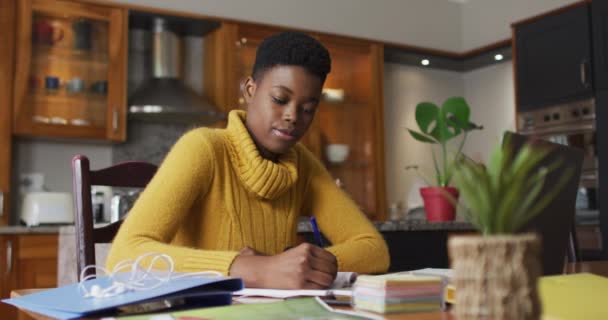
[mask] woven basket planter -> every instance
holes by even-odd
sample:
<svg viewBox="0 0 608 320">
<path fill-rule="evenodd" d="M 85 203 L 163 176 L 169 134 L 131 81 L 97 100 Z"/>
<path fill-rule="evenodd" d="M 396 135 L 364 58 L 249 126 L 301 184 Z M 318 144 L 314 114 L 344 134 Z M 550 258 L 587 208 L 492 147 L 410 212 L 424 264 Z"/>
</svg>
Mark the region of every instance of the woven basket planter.
<svg viewBox="0 0 608 320">
<path fill-rule="evenodd" d="M 537 280 L 541 273 L 540 256 L 541 251 L 540 239 L 534 234 L 524 234 L 522 235 L 478 236 L 462 236 L 454 237 L 449 240 L 449 251 L 454 271 L 453 284 L 456 290 L 456 301 L 453 311 L 457 319 L 506 319 L 520 320 L 539 319 L 541 308 L 537 288 Z"/>
</svg>

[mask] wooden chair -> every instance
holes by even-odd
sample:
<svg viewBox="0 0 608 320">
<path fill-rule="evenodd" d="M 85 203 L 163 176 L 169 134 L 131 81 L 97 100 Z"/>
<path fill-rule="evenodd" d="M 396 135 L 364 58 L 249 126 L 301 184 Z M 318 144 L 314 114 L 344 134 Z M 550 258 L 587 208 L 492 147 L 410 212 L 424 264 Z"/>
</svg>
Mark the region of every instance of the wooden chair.
<svg viewBox="0 0 608 320">
<path fill-rule="evenodd" d="M 86 266 L 95 264 L 95 243 L 111 243 L 123 221 L 118 221 L 100 228 L 94 228 L 91 190 L 91 186 L 95 185 L 117 187 L 144 188 L 155 174 L 158 167 L 150 163 L 134 161 L 121 163 L 110 167 L 94 171 L 90 170 L 89 159 L 83 155 L 76 155 L 72 160 L 73 186 L 75 209 L 76 242 L 77 254 L 77 270 L 79 279 L 82 271 Z M 95 270 L 89 268 L 84 276 L 95 275 Z"/>
</svg>

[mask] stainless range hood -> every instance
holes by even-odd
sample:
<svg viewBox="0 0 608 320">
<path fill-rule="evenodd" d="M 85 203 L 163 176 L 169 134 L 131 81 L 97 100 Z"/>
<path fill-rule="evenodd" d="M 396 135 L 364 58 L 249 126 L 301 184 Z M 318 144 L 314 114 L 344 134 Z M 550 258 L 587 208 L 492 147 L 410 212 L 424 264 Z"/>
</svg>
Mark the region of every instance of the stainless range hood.
<svg viewBox="0 0 608 320">
<path fill-rule="evenodd" d="M 153 21 L 153 39 L 152 56 L 153 66 L 152 79 L 149 80 L 129 98 L 129 119 L 158 122 L 172 122 L 193 123 L 201 125 L 209 125 L 226 118 L 226 114 L 200 96 L 181 82 L 180 60 L 182 56 L 180 51 L 181 47 L 179 37 L 169 30 L 166 19 L 157 17 Z"/>
</svg>

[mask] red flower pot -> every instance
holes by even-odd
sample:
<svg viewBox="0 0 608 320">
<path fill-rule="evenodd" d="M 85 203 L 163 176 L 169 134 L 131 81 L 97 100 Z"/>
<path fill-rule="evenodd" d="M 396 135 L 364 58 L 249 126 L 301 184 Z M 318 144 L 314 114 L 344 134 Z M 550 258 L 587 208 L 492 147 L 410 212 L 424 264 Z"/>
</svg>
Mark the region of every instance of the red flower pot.
<svg viewBox="0 0 608 320">
<path fill-rule="evenodd" d="M 425 187 L 420 189 L 420 195 L 423 197 L 426 215 L 428 221 L 451 221 L 455 219 L 455 208 L 453 203 L 448 199 L 447 192 L 455 199 L 458 199 L 459 193 L 457 189 L 452 187 Z"/>
</svg>

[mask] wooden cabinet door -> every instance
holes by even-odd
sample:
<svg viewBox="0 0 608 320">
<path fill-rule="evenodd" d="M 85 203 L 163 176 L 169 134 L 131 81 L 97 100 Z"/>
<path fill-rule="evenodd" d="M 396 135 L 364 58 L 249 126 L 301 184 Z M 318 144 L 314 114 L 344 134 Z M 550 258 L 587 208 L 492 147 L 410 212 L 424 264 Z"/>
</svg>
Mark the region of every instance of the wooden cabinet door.
<svg viewBox="0 0 608 320">
<path fill-rule="evenodd" d="M 15 270 L 17 266 L 16 261 L 16 245 L 15 236 L 11 235 L 0 236 L 0 298 L 4 299 L 10 297 L 10 293 L 16 286 L 17 279 Z M 0 315 L 2 315 L 3 319 L 15 319 L 17 314 L 16 308 L 0 302 Z"/>
<path fill-rule="evenodd" d="M 530 111 L 545 106 L 558 104 L 591 97 L 593 95 L 592 82 L 591 49 L 590 14 L 588 5 L 581 5 L 572 9 L 515 26 L 517 105 L 518 111 Z"/>
<path fill-rule="evenodd" d="M 127 15 L 125 9 L 60 0 L 18 0 L 17 13 L 17 52 L 14 95 L 14 134 L 33 136 L 119 140 L 125 140 L 126 116 L 126 61 Z"/>
<path fill-rule="evenodd" d="M 10 196 L 11 149 L 11 129 L 12 107 L 12 83 L 14 67 L 15 14 L 16 0 L 0 1 L 0 85 L 0 117 L 0 225 L 5 225 L 9 224 L 10 210 L 9 202 Z"/>
<path fill-rule="evenodd" d="M 47 235 L 22 235 L 18 237 L 17 272 L 18 289 L 39 288 L 52 288 L 57 286 L 58 242 L 58 235 L 53 234 Z"/>
</svg>

